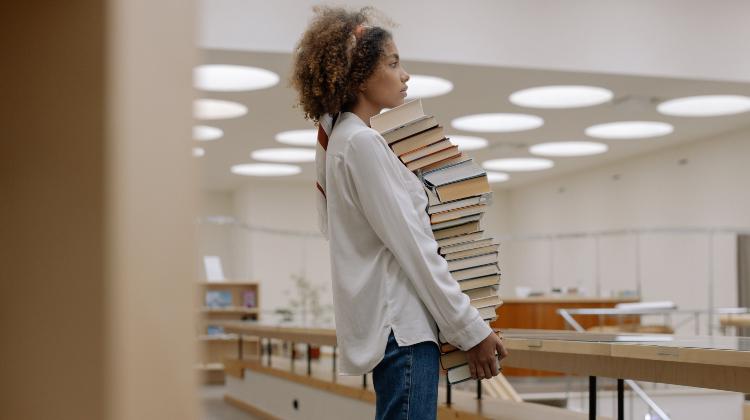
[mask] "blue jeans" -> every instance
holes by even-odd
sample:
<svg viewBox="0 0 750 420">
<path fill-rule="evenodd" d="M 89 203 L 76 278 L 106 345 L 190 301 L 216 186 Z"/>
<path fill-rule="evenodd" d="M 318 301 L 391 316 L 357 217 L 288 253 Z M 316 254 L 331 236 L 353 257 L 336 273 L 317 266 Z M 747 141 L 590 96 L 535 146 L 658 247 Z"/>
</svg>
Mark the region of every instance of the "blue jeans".
<svg viewBox="0 0 750 420">
<path fill-rule="evenodd" d="M 376 394 L 376 420 L 410 420 L 435 419 L 437 412 L 437 401 L 439 370 L 439 350 L 436 344 L 432 342 L 423 342 L 409 346 L 399 347 L 392 331 L 389 336 L 384 358 L 373 370 L 373 381 Z"/>
</svg>

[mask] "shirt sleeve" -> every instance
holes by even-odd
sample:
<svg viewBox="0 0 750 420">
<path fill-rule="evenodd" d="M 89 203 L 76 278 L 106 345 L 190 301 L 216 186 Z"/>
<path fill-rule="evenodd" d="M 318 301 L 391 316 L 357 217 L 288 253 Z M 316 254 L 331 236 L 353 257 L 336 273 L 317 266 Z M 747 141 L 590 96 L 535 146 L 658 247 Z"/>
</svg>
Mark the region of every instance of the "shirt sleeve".
<svg viewBox="0 0 750 420">
<path fill-rule="evenodd" d="M 362 212 L 379 238 L 392 253 L 412 283 L 420 298 L 433 317 L 445 338 L 462 350 L 469 350 L 490 334 L 491 330 L 452 277 L 445 259 L 438 254 L 436 242 L 433 235 L 424 228 L 426 214 L 416 208 L 410 196 L 411 192 L 407 187 L 401 173 L 403 165 L 388 147 L 384 139 L 376 131 L 365 129 L 354 134 L 347 146 L 345 160 Z"/>
</svg>

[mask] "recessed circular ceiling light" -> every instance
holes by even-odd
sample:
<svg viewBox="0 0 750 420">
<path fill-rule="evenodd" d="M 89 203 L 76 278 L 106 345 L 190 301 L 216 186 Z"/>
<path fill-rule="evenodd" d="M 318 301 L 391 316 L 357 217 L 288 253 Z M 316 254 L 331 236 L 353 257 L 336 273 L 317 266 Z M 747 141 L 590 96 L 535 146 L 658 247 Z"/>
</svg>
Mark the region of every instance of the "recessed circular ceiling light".
<svg viewBox="0 0 750 420">
<path fill-rule="evenodd" d="M 509 96 L 510 102 L 519 106 L 537 108 L 575 108 L 592 106 L 604 103 L 612 99 L 614 95 L 610 90 L 603 88 L 591 86 L 565 85 L 554 85 L 529 88 L 515 92 Z"/>
<path fill-rule="evenodd" d="M 302 148 L 268 148 L 256 150 L 251 153 L 251 157 L 257 160 L 275 162 L 311 162 L 315 160 L 316 149 Z"/>
<path fill-rule="evenodd" d="M 538 144 L 531 146 L 529 150 L 532 154 L 541 156 L 562 157 L 583 156 L 594 155 L 604 153 L 608 150 L 608 146 L 602 143 L 581 141 L 571 141 L 569 142 L 551 142 Z"/>
<path fill-rule="evenodd" d="M 453 144 L 458 146 L 459 150 L 467 151 L 474 150 L 482 149 L 487 147 L 489 143 L 486 139 L 479 137 L 459 135 L 449 135 L 448 137 Z"/>
<path fill-rule="evenodd" d="M 491 183 L 498 183 L 508 181 L 511 177 L 507 174 L 508 173 L 487 171 L 488 182 Z"/>
<path fill-rule="evenodd" d="M 477 114 L 460 117 L 452 120 L 451 124 L 453 128 L 467 131 L 484 132 L 513 132 L 534 129 L 542 126 L 544 122 L 542 118 L 533 115 L 510 113 L 488 113 L 486 114 Z"/>
<path fill-rule="evenodd" d="M 485 169 L 491 170 L 508 171 L 512 172 L 515 171 L 533 171 L 547 169 L 554 166 L 554 162 L 548 159 L 534 158 L 504 158 L 502 159 L 493 159 L 483 162 L 482 165 Z"/>
<path fill-rule="evenodd" d="M 317 143 L 317 136 L 318 130 L 314 129 L 303 129 L 299 130 L 292 130 L 281 132 L 276 134 L 275 138 L 278 142 L 298 146 L 315 146 Z"/>
<path fill-rule="evenodd" d="M 600 124 L 589 127 L 584 131 L 587 136 L 606 139 L 637 139 L 663 136 L 671 133 L 675 130 L 672 125 L 664 122 L 648 121 L 623 121 Z"/>
<path fill-rule="evenodd" d="M 265 69 L 254 67 L 234 65 L 202 65 L 195 68 L 193 74 L 195 87 L 200 90 L 229 92 L 227 91 L 243 91 L 263 89 L 276 85 L 279 81 L 279 76 L 275 73 Z"/>
<path fill-rule="evenodd" d="M 205 155 L 205 149 L 198 147 L 193 147 L 192 150 L 192 155 L 195 157 L 201 157 Z"/>
<path fill-rule="evenodd" d="M 246 176 L 288 176 L 298 174 L 301 172 L 301 168 L 295 165 L 281 164 L 255 163 L 243 164 L 233 165 L 230 170 L 234 174 Z"/>
<path fill-rule="evenodd" d="M 236 102 L 212 99 L 196 99 L 193 104 L 193 112 L 195 118 L 204 120 L 236 118 L 247 114 L 248 108 L 244 105 Z"/>
<path fill-rule="evenodd" d="M 200 141 L 210 141 L 215 140 L 223 136 L 223 130 L 216 127 L 207 126 L 203 125 L 198 125 L 193 127 L 193 139 Z"/>
<path fill-rule="evenodd" d="M 448 80 L 434 76 L 420 75 L 411 75 L 409 80 L 406 83 L 408 87 L 407 94 L 407 99 L 424 98 L 434 97 L 446 94 L 453 90 L 453 84 Z"/>
<path fill-rule="evenodd" d="M 679 98 L 670 100 L 660 103 L 657 107 L 658 112 L 666 115 L 688 117 L 705 117 L 736 114 L 750 111 L 750 97 L 737 95 L 704 95 Z"/>
</svg>

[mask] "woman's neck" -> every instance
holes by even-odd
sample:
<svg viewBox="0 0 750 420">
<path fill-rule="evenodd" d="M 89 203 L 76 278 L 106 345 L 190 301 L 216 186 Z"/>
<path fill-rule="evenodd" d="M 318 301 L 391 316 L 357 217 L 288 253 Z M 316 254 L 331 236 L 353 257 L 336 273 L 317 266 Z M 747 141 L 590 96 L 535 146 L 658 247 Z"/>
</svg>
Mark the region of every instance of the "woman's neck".
<svg viewBox="0 0 750 420">
<path fill-rule="evenodd" d="M 380 113 L 381 109 L 373 104 L 366 101 L 361 100 L 352 108 L 351 112 L 358 116 L 369 128 L 370 124 L 370 119 L 371 117 Z"/>
</svg>

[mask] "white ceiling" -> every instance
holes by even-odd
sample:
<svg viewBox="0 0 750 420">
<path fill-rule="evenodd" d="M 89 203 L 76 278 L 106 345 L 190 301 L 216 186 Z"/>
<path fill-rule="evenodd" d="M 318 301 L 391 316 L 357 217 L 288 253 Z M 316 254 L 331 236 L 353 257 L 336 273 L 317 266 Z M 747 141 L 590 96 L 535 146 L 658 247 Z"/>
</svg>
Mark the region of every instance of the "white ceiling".
<svg viewBox="0 0 750 420">
<path fill-rule="evenodd" d="M 722 133 L 750 127 L 750 114 L 704 118 L 667 117 L 656 112 L 656 103 L 664 99 L 703 94 L 737 94 L 750 95 L 750 83 L 692 80 L 686 79 L 516 68 L 476 65 L 437 63 L 404 59 L 405 68 L 412 74 L 427 74 L 445 78 L 454 82 L 454 91 L 441 97 L 423 99 L 425 111 L 436 116 L 444 126 L 449 127 L 451 120 L 461 115 L 490 112 L 520 112 L 538 115 L 546 121 L 543 127 L 523 132 L 496 134 L 477 134 L 488 139 L 491 145 L 486 149 L 470 152 L 478 161 L 501 157 L 529 156 L 527 147 L 538 142 L 585 140 L 584 129 L 593 124 L 622 120 L 652 120 L 668 122 L 676 127 L 674 133 L 659 138 L 636 140 L 604 140 L 611 148 L 606 154 L 586 157 L 554 158 L 556 166 L 550 170 L 526 173 L 513 173 L 509 182 L 495 185 L 500 188 L 513 188 L 543 179 L 606 164 L 617 160 L 686 142 L 710 137 Z M 229 168 L 234 164 L 251 162 L 250 152 L 258 148 L 282 146 L 274 140 L 274 135 L 283 130 L 313 128 L 294 107 L 295 95 L 286 82 L 291 62 L 290 53 L 213 50 L 203 50 L 203 63 L 249 65 L 269 69 L 281 75 L 282 82 L 277 86 L 263 90 L 237 93 L 216 93 L 200 92 L 199 96 L 237 101 L 248 106 L 249 112 L 245 117 L 207 123 L 224 129 L 226 136 L 216 141 L 201 143 L 207 154 L 198 160 L 203 170 L 203 187 L 214 190 L 233 190 L 248 182 L 300 181 L 312 184 L 314 177 L 314 163 L 302 164 L 303 173 L 291 177 L 273 178 L 244 177 L 231 174 Z M 569 84 L 601 86 L 612 90 L 616 96 L 611 103 L 585 108 L 562 110 L 541 110 L 517 107 L 508 101 L 508 96 L 514 91 L 534 86 L 551 84 Z M 462 132 L 448 128 L 448 133 L 476 135 L 469 132 Z M 396 38 L 401 53 L 406 55 L 403 47 Z"/>
</svg>

